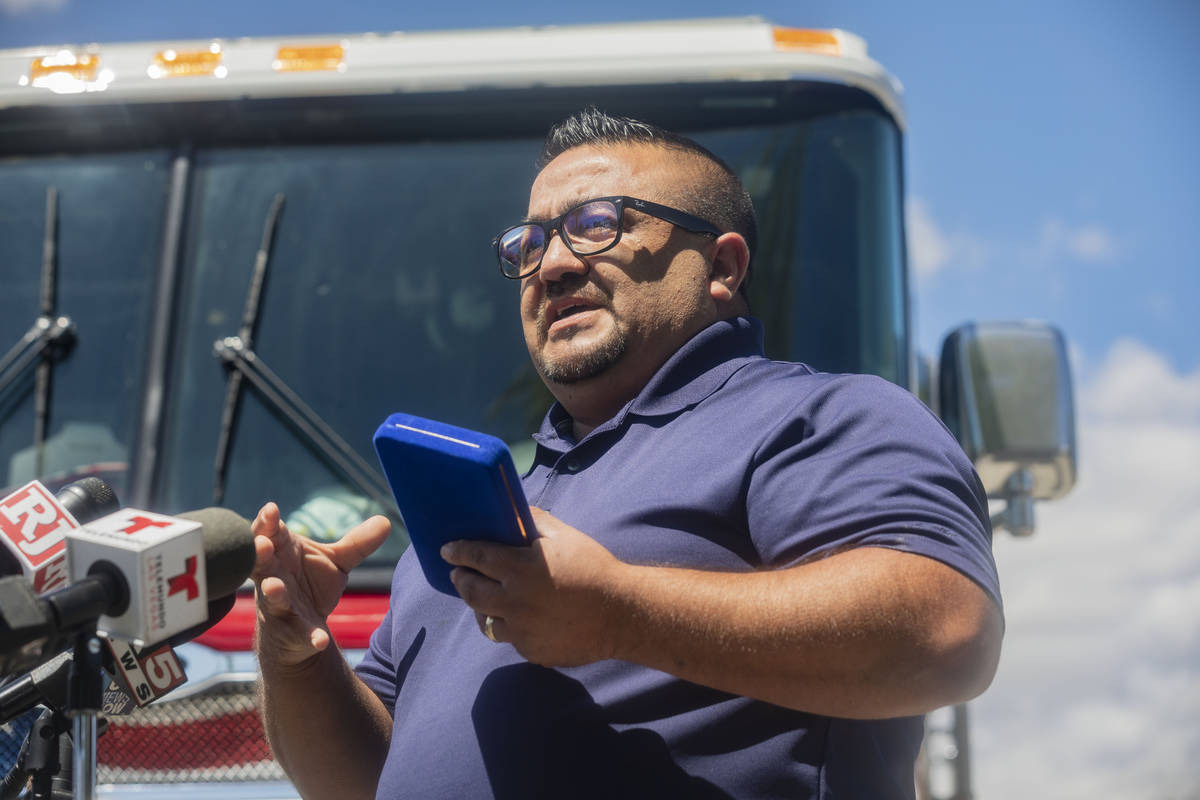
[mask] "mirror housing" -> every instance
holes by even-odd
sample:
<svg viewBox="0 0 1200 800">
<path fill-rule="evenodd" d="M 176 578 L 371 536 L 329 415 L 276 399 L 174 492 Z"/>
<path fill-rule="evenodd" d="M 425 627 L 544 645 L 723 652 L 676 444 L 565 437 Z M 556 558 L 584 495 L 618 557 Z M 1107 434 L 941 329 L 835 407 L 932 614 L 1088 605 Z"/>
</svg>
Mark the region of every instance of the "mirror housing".
<svg viewBox="0 0 1200 800">
<path fill-rule="evenodd" d="M 939 403 L 942 417 L 976 467 L 989 498 L 1009 500 L 1006 515 L 992 521 L 1022 536 L 1033 532 L 1032 501 L 1054 499 L 1065 495 L 1075 484 L 1077 464 L 1073 391 L 1064 337 L 1055 326 L 1035 321 L 970 323 L 955 329 L 944 339 L 939 368 Z"/>
</svg>

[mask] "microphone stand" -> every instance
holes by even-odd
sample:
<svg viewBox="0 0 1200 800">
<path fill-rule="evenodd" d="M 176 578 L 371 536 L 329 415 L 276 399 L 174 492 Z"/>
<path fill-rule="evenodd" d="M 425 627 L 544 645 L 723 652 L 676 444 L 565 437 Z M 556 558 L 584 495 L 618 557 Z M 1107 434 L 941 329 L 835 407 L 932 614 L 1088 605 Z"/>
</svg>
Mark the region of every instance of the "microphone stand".
<svg viewBox="0 0 1200 800">
<path fill-rule="evenodd" d="M 103 695 L 102 645 L 93 622 L 76 635 L 74 657 L 68 684 L 68 701 L 65 713 L 72 723 L 72 774 L 75 800 L 93 800 L 96 786 L 97 744 L 97 728 Z"/>
<path fill-rule="evenodd" d="M 25 777 L 32 778 L 30 797 L 34 800 L 65 800 L 72 797 L 71 744 L 68 738 L 64 736 L 68 729 L 69 722 L 60 712 L 47 708 L 41 713 L 29 732 L 25 751 L 22 755 L 21 771 Z"/>
<path fill-rule="evenodd" d="M 94 800 L 96 787 L 97 743 L 104 682 L 102 644 L 93 622 L 76 634 L 73 657 L 68 678 L 67 698 L 62 710 L 47 706 L 33 724 L 16 764 L 0 784 L 0 800 L 16 799 L 27 779 L 32 779 L 30 798 L 34 800 Z"/>
</svg>

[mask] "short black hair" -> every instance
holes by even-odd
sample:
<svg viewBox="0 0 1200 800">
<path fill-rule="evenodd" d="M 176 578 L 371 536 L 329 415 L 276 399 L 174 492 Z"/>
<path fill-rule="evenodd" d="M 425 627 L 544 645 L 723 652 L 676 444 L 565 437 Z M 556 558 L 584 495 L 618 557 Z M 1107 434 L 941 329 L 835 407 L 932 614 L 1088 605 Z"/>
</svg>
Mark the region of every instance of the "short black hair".
<svg viewBox="0 0 1200 800">
<path fill-rule="evenodd" d="M 757 242 L 757 223 L 752 200 L 737 174 L 719 157 L 692 139 L 646 122 L 630 118 L 610 115 L 593 107 L 588 107 L 555 124 L 548 133 L 536 164 L 539 171 L 564 152 L 582 146 L 605 146 L 635 144 L 647 144 L 694 154 L 712 165 L 712 180 L 704 191 L 684 191 L 694 187 L 680 187 L 679 201 L 689 207 L 681 209 L 707 220 L 721 229 L 738 233 L 746 241 L 752 262 Z M 749 267 L 743 287 L 749 284 Z"/>
</svg>

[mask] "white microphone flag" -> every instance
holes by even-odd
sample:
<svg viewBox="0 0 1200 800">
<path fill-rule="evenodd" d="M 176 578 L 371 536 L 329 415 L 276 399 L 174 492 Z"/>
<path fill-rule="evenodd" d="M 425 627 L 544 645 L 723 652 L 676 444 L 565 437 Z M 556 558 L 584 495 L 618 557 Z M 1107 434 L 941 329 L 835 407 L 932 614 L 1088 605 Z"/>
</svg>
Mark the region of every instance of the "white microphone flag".
<svg viewBox="0 0 1200 800">
<path fill-rule="evenodd" d="M 110 635 L 129 639 L 140 647 L 147 642 L 157 642 L 207 620 L 206 564 L 201 524 L 194 521 L 126 508 L 69 532 L 67 551 L 72 583 L 82 580 L 101 561 L 107 561 L 124 576 L 129 588 L 129 606 L 117 617 L 101 616 L 97 627 Z"/>
</svg>

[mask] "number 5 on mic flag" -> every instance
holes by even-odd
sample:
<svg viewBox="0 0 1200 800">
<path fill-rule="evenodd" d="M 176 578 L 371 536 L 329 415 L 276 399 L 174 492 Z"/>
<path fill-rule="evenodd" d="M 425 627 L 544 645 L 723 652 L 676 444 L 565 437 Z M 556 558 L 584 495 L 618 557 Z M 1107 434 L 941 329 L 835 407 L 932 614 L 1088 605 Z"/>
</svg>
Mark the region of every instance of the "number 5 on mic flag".
<svg viewBox="0 0 1200 800">
<path fill-rule="evenodd" d="M 180 660 L 169 644 L 165 644 L 150 652 L 140 652 L 126 641 L 110 638 L 107 643 L 114 657 L 114 662 L 129 693 L 139 707 L 143 707 L 186 682 L 187 678 Z"/>
<path fill-rule="evenodd" d="M 129 603 L 124 612 L 114 617 L 100 616 L 98 627 L 110 635 L 124 637 L 139 645 L 159 641 L 206 620 L 208 603 L 202 526 L 198 522 L 126 508 L 68 533 L 68 557 L 72 582 L 79 581 L 100 561 L 107 561 L 124 576 L 129 588 Z"/>
</svg>

